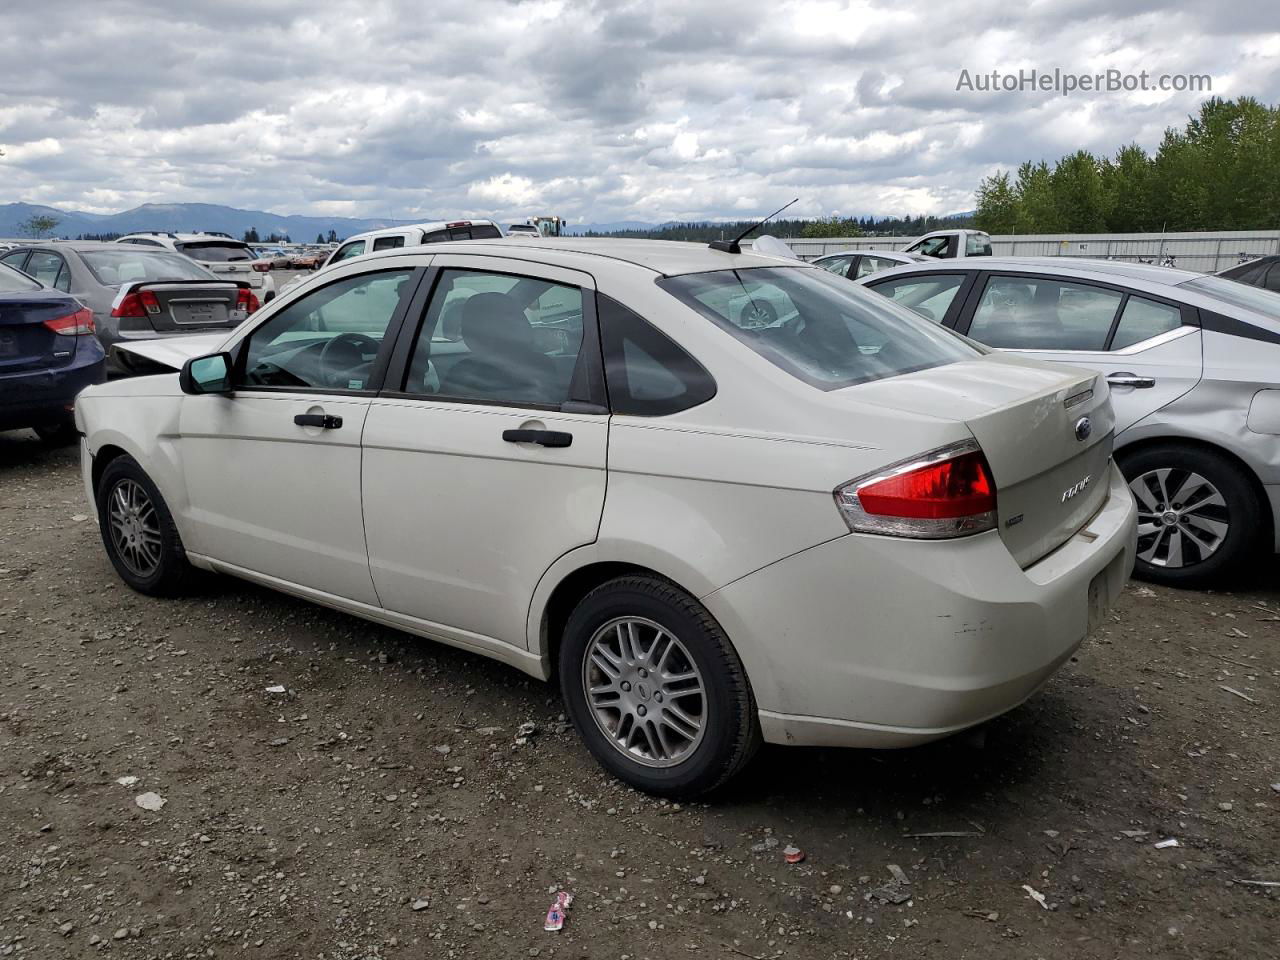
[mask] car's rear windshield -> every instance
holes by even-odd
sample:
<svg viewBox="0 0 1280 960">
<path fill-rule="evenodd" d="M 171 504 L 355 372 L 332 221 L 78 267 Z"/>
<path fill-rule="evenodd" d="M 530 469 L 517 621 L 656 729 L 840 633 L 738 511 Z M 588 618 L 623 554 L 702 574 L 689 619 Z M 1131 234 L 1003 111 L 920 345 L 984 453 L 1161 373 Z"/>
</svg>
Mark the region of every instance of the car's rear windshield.
<svg viewBox="0 0 1280 960">
<path fill-rule="evenodd" d="M 104 285 L 117 286 L 126 283 L 144 281 L 193 280 L 217 279 L 210 272 L 186 257 L 161 251 L 123 245 L 118 249 L 108 249 L 81 251 L 80 256 L 98 281 Z"/>
<path fill-rule="evenodd" d="M 1178 286 L 1222 300 L 1229 304 L 1280 319 L 1280 293 L 1222 277 L 1209 275 L 1182 282 Z"/>
<path fill-rule="evenodd" d="M 252 252 L 243 243 L 223 242 L 188 242 L 176 244 L 177 249 L 184 254 L 194 259 L 207 262 L 227 262 L 246 261 L 254 259 Z"/>
<path fill-rule="evenodd" d="M 887 300 L 820 269 L 800 267 L 767 267 L 683 275 L 659 280 L 659 285 L 784 371 L 821 390 L 831 390 L 978 357 L 981 352 L 952 333 Z"/>
<path fill-rule="evenodd" d="M 502 237 L 501 231 L 497 227 L 487 224 L 471 224 L 467 225 L 442 229 L 424 234 L 422 243 L 431 243 L 473 239 L 493 239 Z"/>
<path fill-rule="evenodd" d="M 41 289 L 41 284 L 20 271 L 7 265 L 0 264 L 0 293 L 24 293 Z"/>
</svg>

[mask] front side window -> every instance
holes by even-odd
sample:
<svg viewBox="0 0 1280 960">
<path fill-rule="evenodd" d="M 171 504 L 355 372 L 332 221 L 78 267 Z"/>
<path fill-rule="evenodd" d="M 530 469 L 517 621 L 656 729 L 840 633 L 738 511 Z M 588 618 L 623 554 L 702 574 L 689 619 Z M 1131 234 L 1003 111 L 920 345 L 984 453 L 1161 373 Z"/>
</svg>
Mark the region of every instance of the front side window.
<svg viewBox="0 0 1280 960">
<path fill-rule="evenodd" d="M 926 239 L 908 249 L 911 251 L 924 256 L 938 258 L 947 257 L 952 238 L 941 236 Z"/>
<path fill-rule="evenodd" d="M 1154 301 L 1131 294 L 1125 303 L 1110 349 L 1118 350 L 1177 329 L 1182 325 L 1181 311 L 1178 307 Z"/>
<path fill-rule="evenodd" d="M 583 296 L 580 288 L 537 278 L 487 272 L 452 269 L 442 271 L 423 320 L 403 389 L 408 394 L 502 405 L 558 407 L 571 399 L 583 340 Z"/>
<path fill-rule="evenodd" d="M 659 279 L 658 285 L 779 368 L 818 389 L 831 390 L 978 357 L 980 352 L 960 339 L 887 300 L 821 271 L 802 267 L 769 267 L 740 270 L 724 270 Z"/>
<path fill-rule="evenodd" d="M 843 277 L 847 276 L 850 263 L 852 258 L 847 256 L 826 258 L 816 263 L 816 265 L 833 274 Z"/>
<path fill-rule="evenodd" d="M 180 243 L 176 245 L 179 252 L 197 261 L 210 262 L 238 262 L 254 260 L 254 255 L 246 244 L 227 241 L 220 242 L 194 242 Z"/>
<path fill-rule="evenodd" d="M 117 286 L 127 282 L 182 280 L 200 280 L 217 279 L 213 274 L 189 258 L 172 253 L 123 247 L 119 249 L 102 248 L 82 251 L 80 255 L 83 261 L 97 280 L 104 285 Z"/>
<path fill-rule="evenodd" d="M 1123 294 L 1119 291 L 1061 280 L 1023 276 L 995 275 L 988 280 L 967 334 L 974 339 L 993 347 L 1014 349 L 1100 351 L 1105 349 L 1109 333 Z"/>
<path fill-rule="evenodd" d="M 240 382 L 242 386 L 304 389 L 367 390 L 374 364 L 413 270 L 395 270 L 360 275 L 334 282 L 297 300 L 258 327 L 248 338 Z"/>
<path fill-rule="evenodd" d="M 357 240 L 344 245 L 336 251 L 329 262 L 335 263 L 364 254 L 365 240 Z"/>
<path fill-rule="evenodd" d="M 0 293 L 20 293 L 29 292 L 41 289 L 40 284 L 22 272 L 6 265 L 0 265 Z"/>
<path fill-rule="evenodd" d="M 957 293 L 963 284 L 964 276 L 959 274 L 922 276 L 912 275 L 888 279 L 870 285 L 871 289 L 914 311 L 925 319 L 941 323 Z"/>
<path fill-rule="evenodd" d="M 70 283 L 69 273 L 61 256 L 43 251 L 33 251 L 27 263 L 26 272 L 45 285 L 65 292 L 69 291 Z"/>
</svg>

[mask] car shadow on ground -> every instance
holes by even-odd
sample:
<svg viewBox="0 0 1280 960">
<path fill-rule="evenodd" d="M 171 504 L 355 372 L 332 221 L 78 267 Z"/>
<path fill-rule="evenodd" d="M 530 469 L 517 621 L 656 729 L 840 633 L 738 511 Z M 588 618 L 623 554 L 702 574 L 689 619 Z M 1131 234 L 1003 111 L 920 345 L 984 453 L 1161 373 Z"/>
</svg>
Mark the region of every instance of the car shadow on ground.
<svg viewBox="0 0 1280 960">
<path fill-rule="evenodd" d="M 69 459 L 74 459 L 78 454 L 76 444 L 50 444 L 40 440 L 31 430 L 0 431 L 0 470 L 59 464 L 63 464 Z"/>
</svg>

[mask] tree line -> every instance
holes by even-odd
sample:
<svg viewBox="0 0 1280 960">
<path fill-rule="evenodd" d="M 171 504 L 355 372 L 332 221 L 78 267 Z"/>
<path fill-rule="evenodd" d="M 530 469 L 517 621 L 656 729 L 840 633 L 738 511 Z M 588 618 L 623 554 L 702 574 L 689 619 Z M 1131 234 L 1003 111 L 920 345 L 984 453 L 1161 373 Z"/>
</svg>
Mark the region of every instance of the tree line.
<svg viewBox="0 0 1280 960">
<path fill-rule="evenodd" d="M 832 217 L 816 219 L 778 219 L 769 221 L 752 235 L 769 234 L 783 239 L 876 236 L 917 235 L 939 229 L 958 228 L 972 225 L 971 214 L 945 216 L 885 217 Z M 758 221 L 752 220 L 718 222 L 698 221 L 666 224 L 651 228 L 604 232 L 586 231 L 580 236 L 673 240 L 705 243 L 720 239 L 733 239 Z"/>
<path fill-rule="evenodd" d="M 1058 159 L 1051 168 L 1045 161 L 1021 163 L 1016 172 L 1000 171 L 982 180 L 976 192 L 975 225 L 991 234 L 1020 234 L 1280 229 L 1280 106 L 1268 106 L 1251 97 L 1234 100 L 1208 99 L 1181 129 L 1168 128 L 1154 155 L 1134 143 L 1120 148 L 1114 156 L 1097 157 L 1083 149 Z"/>
</svg>

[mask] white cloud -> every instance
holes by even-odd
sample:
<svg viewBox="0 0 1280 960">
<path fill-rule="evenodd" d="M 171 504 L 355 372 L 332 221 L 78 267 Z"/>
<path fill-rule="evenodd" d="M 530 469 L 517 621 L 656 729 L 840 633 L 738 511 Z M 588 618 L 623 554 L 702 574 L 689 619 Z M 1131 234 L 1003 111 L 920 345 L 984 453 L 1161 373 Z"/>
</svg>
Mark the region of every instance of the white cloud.
<svg viewBox="0 0 1280 960">
<path fill-rule="evenodd" d="M 413 0 L 368 0 L 356 7 L 299 0 L 231 0 L 167 8 L 164 23 L 146 0 L 49 0 L 7 10 L 0 40 L 0 181 L 4 201 L 20 199 L 101 212 L 145 202 L 202 201 L 288 213 L 417 217 L 490 215 L 503 220 L 554 212 L 577 222 L 741 216 L 770 210 L 798 194 L 802 214 L 947 212 L 968 208 L 978 179 L 995 168 L 1084 148 L 1107 153 L 1132 140 L 1154 149 L 1165 127 L 1180 125 L 1204 97 L 1199 93 L 1115 94 L 974 93 L 955 90 L 960 69 L 1137 70 L 1213 74 L 1215 93 L 1280 101 L 1280 8 L 1270 0 L 1239 0 L 1226 9 L 1194 0 L 1047 0 L 1020 8 L 983 0 L 748 0 L 716 5 L 664 0 L 420 3 Z"/>
</svg>

